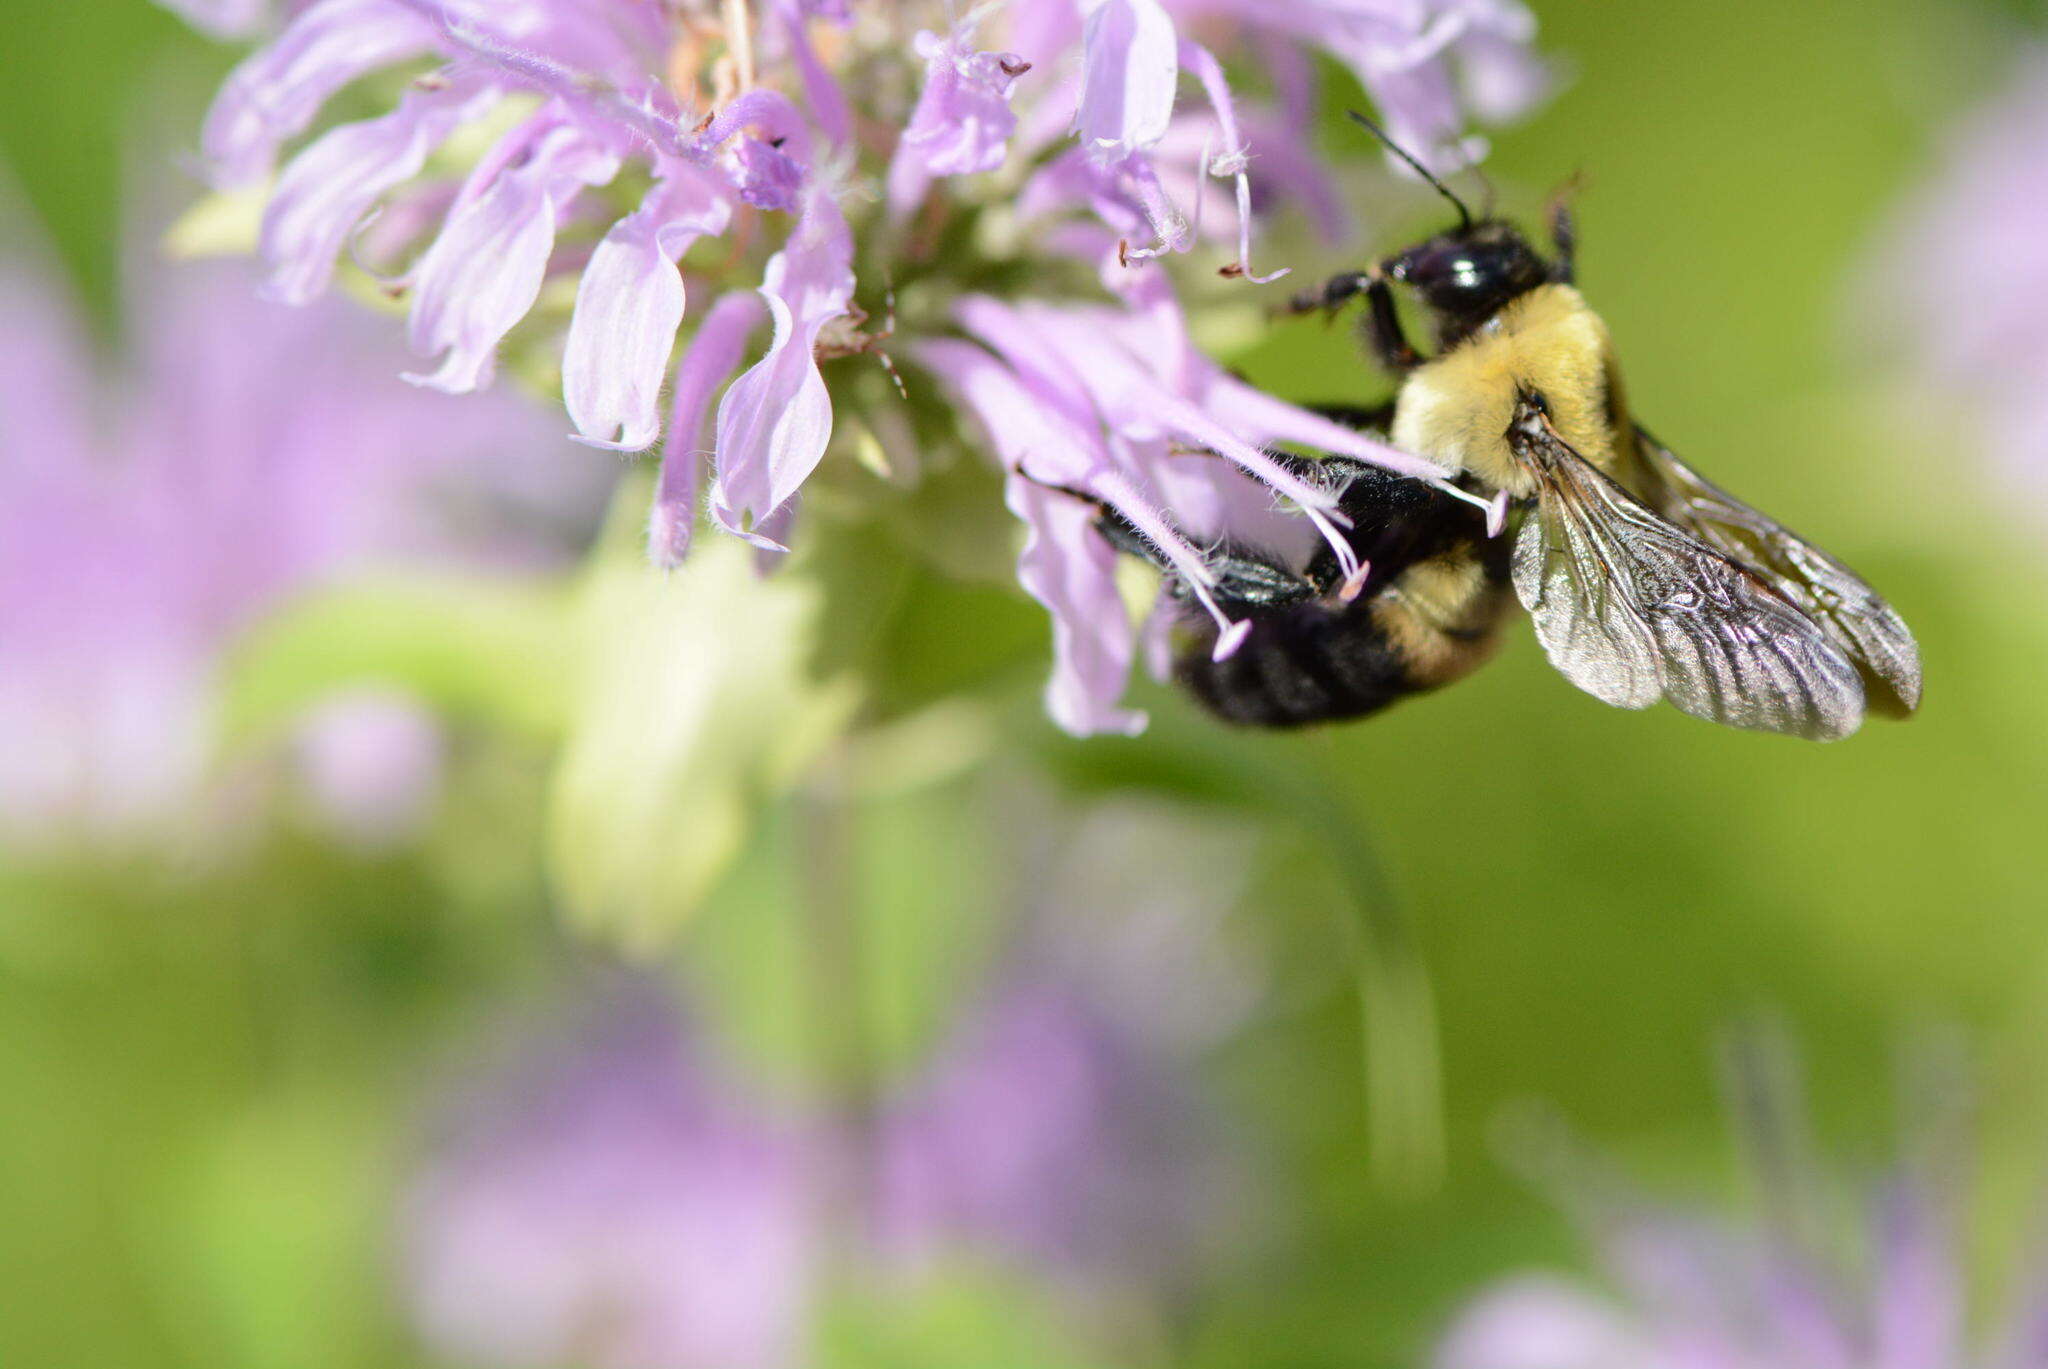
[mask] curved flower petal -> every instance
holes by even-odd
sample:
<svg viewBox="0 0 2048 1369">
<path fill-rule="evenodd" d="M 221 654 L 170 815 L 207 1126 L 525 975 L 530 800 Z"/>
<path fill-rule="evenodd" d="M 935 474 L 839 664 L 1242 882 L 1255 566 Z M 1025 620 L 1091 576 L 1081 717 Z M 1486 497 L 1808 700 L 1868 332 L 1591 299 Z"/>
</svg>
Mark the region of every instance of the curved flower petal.
<svg viewBox="0 0 2048 1369">
<path fill-rule="evenodd" d="M 829 141 L 843 145 L 851 140 L 854 127 L 854 116 L 845 91 L 838 80 L 821 59 L 806 30 L 804 13 L 797 9 L 785 9 L 783 13 L 785 38 L 791 60 L 797 67 L 806 100 L 819 127 Z M 834 16 L 839 23 L 850 22 L 850 12 Z"/>
<path fill-rule="evenodd" d="M 698 236 L 722 234 L 731 219 L 732 197 L 720 180 L 701 168 L 679 163 L 650 189 L 640 208 L 614 225 L 596 249 L 582 276 L 564 354 L 563 383 L 566 407 L 583 442 L 633 452 L 651 445 L 659 433 L 657 397 L 685 308 L 684 284 L 674 264 Z"/>
<path fill-rule="evenodd" d="M 1014 473 L 1005 482 L 1005 502 L 1029 529 L 1017 563 L 1019 584 L 1049 610 L 1054 624 L 1054 669 L 1045 691 L 1047 713 L 1060 728 L 1076 736 L 1106 733 L 1137 735 L 1148 723 L 1145 712 L 1116 707 L 1126 685 L 1136 642 L 1115 578 L 1116 556 L 1094 527 L 1095 513 L 1086 505 Z"/>
<path fill-rule="evenodd" d="M 396 0 L 322 0 L 298 16 L 273 43 L 259 50 L 230 73 L 207 116 L 200 143 L 216 185 L 233 186 L 256 182 L 268 173 L 279 145 L 302 131 L 329 97 L 363 74 L 429 50 L 434 35 L 431 25 Z"/>
<path fill-rule="evenodd" d="M 670 425 L 648 531 L 648 556 L 655 565 L 672 569 L 685 559 L 691 539 L 700 466 L 707 451 L 700 445 L 713 391 L 726 382 L 739 364 L 742 348 L 762 309 L 759 297 L 752 292 L 735 292 L 722 297 L 704 317 L 677 368 Z"/>
<path fill-rule="evenodd" d="M 1116 555 L 1094 526 L 1097 511 L 1086 502 L 1023 472 L 1034 457 L 1043 457 L 1061 477 L 1059 458 L 1074 456 L 1072 444 L 1047 420 L 1060 404 L 976 344 L 941 339 L 919 349 L 919 360 L 950 383 L 989 433 L 1007 470 L 1005 503 L 1028 527 L 1027 539 L 1018 559 L 1019 584 L 1048 610 L 1054 625 L 1054 669 L 1046 691 L 1046 706 L 1056 725 L 1077 736 L 1108 732 L 1134 736 L 1147 725 L 1144 713 L 1118 707 L 1135 653 L 1136 636 L 1116 583 Z"/>
<path fill-rule="evenodd" d="M 378 118 L 339 126 L 312 143 L 286 166 L 263 218 L 259 249 L 271 269 L 268 291 L 281 301 L 302 305 L 323 293 L 331 280 L 335 261 L 356 226 L 385 193 L 417 174 L 428 156 L 457 126 L 481 115 L 498 97 L 496 90 L 479 90 L 472 84 L 451 83 L 410 88 L 394 111 Z"/>
<path fill-rule="evenodd" d="M 407 375 L 414 382 L 457 394 L 482 387 L 492 378 L 495 346 L 536 300 L 554 240 L 557 211 L 584 185 L 607 182 L 616 172 L 620 159 L 576 127 L 543 112 L 543 130 L 535 137 L 531 128 L 508 135 L 513 139 L 531 138 L 523 160 L 504 168 L 481 189 L 473 181 L 417 267 L 417 293 L 408 330 L 413 349 L 425 356 L 443 355 L 442 365 L 431 375 Z"/>
<path fill-rule="evenodd" d="M 782 93 L 759 87 L 732 100 L 698 134 L 693 145 L 700 156 L 711 156 L 714 150 L 738 134 L 738 143 L 728 156 L 728 165 L 742 199 L 758 208 L 795 213 L 802 207 L 807 168 L 812 160 L 810 131 L 801 111 Z"/>
<path fill-rule="evenodd" d="M 1085 146 L 1115 155 L 1124 155 L 1154 145 L 1165 133 L 1171 118 L 1179 67 L 1174 23 L 1157 0 L 1103 0 L 1087 18 L 1083 39 L 1083 87 L 1074 125 Z"/>
<path fill-rule="evenodd" d="M 900 213 L 910 206 L 899 202 L 898 183 L 923 185 L 922 177 L 971 174 L 993 170 L 1003 163 L 1017 119 L 1009 103 L 1016 81 L 1031 65 L 1014 52 L 972 51 L 958 33 L 945 39 L 927 30 L 916 35 L 915 50 L 926 62 L 926 82 L 897 148 L 890 172 L 891 208 Z"/>
<path fill-rule="evenodd" d="M 792 496 L 822 459 L 832 428 L 832 406 L 814 352 L 824 324 L 849 312 L 854 286 L 851 234 L 829 189 L 815 185 L 789 244 L 770 261 L 760 290 L 773 317 L 775 333 L 767 354 L 729 387 L 719 406 L 717 420 L 717 480 L 712 499 L 712 514 L 721 527 L 761 543 L 753 529 Z"/>
</svg>

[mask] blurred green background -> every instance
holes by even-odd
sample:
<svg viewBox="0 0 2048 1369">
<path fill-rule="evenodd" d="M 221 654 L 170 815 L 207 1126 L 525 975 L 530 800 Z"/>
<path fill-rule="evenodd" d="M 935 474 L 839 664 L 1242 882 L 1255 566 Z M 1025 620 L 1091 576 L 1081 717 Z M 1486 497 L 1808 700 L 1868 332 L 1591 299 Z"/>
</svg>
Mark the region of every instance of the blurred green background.
<svg viewBox="0 0 2048 1369">
<path fill-rule="evenodd" d="M 1320 1367 L 1410 1364 L 1457 1299 L 1506 1268 L 1582 1259 L 1566 1223 L 1499 1163 L 1494 1124 L 1504 1103 L 1539 1097 L 1636 1166 L 1714 1194 L 1730 1187 L 1711 1045 L 1728 1022 L 1757 1009 L 1782 1013 L 1804 1048 L 1823 1129 L 1856 1157 L 1881 1158 L 1893 1137 L 1893 1055 L 1902 1036 L 1928 1024 L 1962 1024 L 1986 1072 L 1992 1262 L 2048 1156 L 2048 902 L 2038 867 L 2048 819 L 2048 617 L 2040 609 L 2048 510 L 2011 508 L 1985 475 L 1964 413 L 1908 412 L 1843 322 L 1859 265 L 1899 197 L 1932 169 L 1945 123 L 1994 85 L 2033 17 L 2018 7 L 1897 0 L 1612 4 L 1538 3 L 1545 46 L 1573 64 L 1573 82 L 1546 112 L 1498 137 L 1488 172 L 1518 209 L 1580 170 L 1581 283 L 1614 328 L 1637 408 L 1689 461 L 1822 541 L 1884 589 L 1919 634 L 1929 675 L 1923 715 L 1824 749 L 1599 707 L 1549 671 L 1526 631 L 1471 682 L 1366 725 L 1298 739 L 1222 736 L 1153 689 L 1154 733 L 1134 742 L 1060 740 L 1030 706 L 1046 637 L 1038 610 L 1007 592 L 910 576 L 887 627 L 905 699 L 976 683 L 1009 691 L 1015 746 L 1079 793 L 1141 786 L 1232 802 L 1246 774 L 1298 777 L 1277 826 L 1356 824 L 1357 858 L 1420 949 L 1441 1030 L 1442 1183 L 1392 1181 L 1374 1166 L 1355 991 L 1329 875 L 1277 848 L 1248 907 L 1277 969 L 1273 1001 L 1214 1063 L 1213 1088 L 1257 1129 L 1284 1198 L 1272 1251 L 1193 1309 L 1173 1363 Z M 493 1012 L 602 957 L 559 928 L 533 864 L 493 835 L 536 828 L 532 775 L 513 765 L 462 778 L 432 854 L 353 860 L 284 832 L 228 872 L 18 863 L 0 871 L 0 1363 L 320 1369 L 419 1362 L 388 1306 L 386 1196 L 407 1144 L 405 1116 L 434 1063 Z M 134 217 L 132 159 L 188 129 L 230 57 L 141 0 L 8 5 L 0 153 L 110 340 L 119 334 L 115 266 Z M 877 902 L 913 887 L 932 925 L 973 921 L 994 896 L 969 858 L 934 876 L 929 842 L 886 833 L 945 821 L 953 806 L 922 800 L 879 811 L 866 861 Z M 1303 322 L 1236 359 L 1258 381 L 1302 399 L 1336 398 L 1373 384 L 1340 335 Z M 679 954 L 758 958 L 764 914 L 743 869 Z M 748 868 L 774 864 L 770 829 Z"/>
</svg>

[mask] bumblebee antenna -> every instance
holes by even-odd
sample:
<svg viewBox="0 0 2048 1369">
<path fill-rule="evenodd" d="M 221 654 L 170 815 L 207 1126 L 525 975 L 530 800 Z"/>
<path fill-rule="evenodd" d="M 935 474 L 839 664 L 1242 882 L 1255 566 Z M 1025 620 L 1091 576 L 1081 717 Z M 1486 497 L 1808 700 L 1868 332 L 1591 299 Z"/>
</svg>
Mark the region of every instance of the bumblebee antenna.
<svg viewBox="0 0 2048 1369">
<path fill-rule="evenodd" d="M 1467 205 L 1417 158 L 1401 146 L 1379 125 L 1358 110 L 1347 110 L 1347 116 L 1371 133 L 1455 207 L 1460 217 L 1460 232 L 1469 232 L 1474 222 Z"/>
</svg>

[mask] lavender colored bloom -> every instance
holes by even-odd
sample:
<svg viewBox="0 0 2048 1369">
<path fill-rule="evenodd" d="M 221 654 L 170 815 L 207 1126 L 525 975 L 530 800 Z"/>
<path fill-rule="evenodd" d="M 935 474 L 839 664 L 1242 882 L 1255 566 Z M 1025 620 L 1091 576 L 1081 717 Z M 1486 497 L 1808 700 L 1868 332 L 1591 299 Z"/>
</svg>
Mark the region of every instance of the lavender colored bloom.
<svg viewBox="0 0 2048 1369">
<path fill-rule="evenodd" d="M 1320 445 L 1432 479 L 1435 469 L 1228 381 L 1190 343 L 1160 261 L 1220 240 L 1233 251 L 1221 274 L 1255 285 L 1286 273 L 1252 268 L 1255 225 L 1290 202 L 1333 229 L 1335 196 L 1307 144 L 1311 59 L 1332 56 L 1358 73 L 1396 133 L 1442 170 L 1480 156 L 1470 119 L 1516 116 L 1544 93 L 1530 15 L 1515 1 L 1020 0 L 976 8 L 791 0 L 674 6 L 638 0 L 315 0 L 231 74 L 208 117 L 201 144 L 218 185 L 253 185 L 281 162 L 259 242 L 278 296 L 302 302 L 326 289 L 343 254 L 391 264 L 385 288 L 409 301 L 411 344 L 433 362 L 418 382 L 457 392 L 490 384 L 502 352 L 522 358 L 566 332 L 560 385 L 580 440 L 629 452 L 656 446 L 672 364 L 677 395 L 649 541 L 659 564 L 684 556 L 701 499 L 711 522 L 770 554 L 784 551 L 801 488 L 829 457 L 851 385 L 837 359 L 877 347 L 856 297 L 884 292 L 902 253 L 922 278 L 900 330 L 959 393 L 962 367 L 987 371 L 957 345 L 963 329 L 1000 357 L 1010 381 L 981 380 L 975 412 L 1000 450 L 1009 503 L 1032 525 L 1019 576 L 1054 611 L 1061 662 L 1050 697 L 1068 729 L 1131 731 L 1143 720 L 1117 704 L 1133 647 L 1109 563 L 1076 512 L 1017 483 L 1062 484 L 1112 504 L 1153 540 L 1195 601 L 1213 608 L 1193 538 L 1265 524 L 1277 498 L 1339 548 L 1327 495 L 1271 459 L 1263 443 Z M 1105 334 L 1116 307 L 971 298 L 978 262 L 914 260 L 935 231 L 960 244 L 1006 214 L 1027 229 L 1017 279 L 1067 280 L 1095 267 L 1126 316 Z M 394 99 L 386 114 L 316 132 L 321 107 L 341 87 L 382 80 Z M 772 327 L 763 352 L 732 358 L 746 335 L 737 305 L 698 322 L 689 300 L 730 298 L 757 289 Z M 1273 69 L 1279 112 L 1236 98 L 1225 67 L 1250 52 Z M 1072 450 L 1033 444 L 1029 469 L 1008 429 L 1019 424 Z M 1026 353 L 1077 341 L 1079 364 L 1041 365 Z M 1210 186 L 1227 186 L 1234 213 L 1203 221 Z M 1217 622 L 1217 650 L 1232 650 L 1245 625 Z M 451 152 L 485 128 L 493 140 L 481 154 Z M 708 452 L 695 429 L 716 402 Z"/>
<path fill-rule="evenodd" d="M 127 311 L 134 324 L 122 375 L 102 383 L 67 308 L 41 283 L 51 272 L 21 264 L 0 273 L 7 364 L 0 368 L 0 709 L 0 821 L 17 834 L 148 829 L 186 810 L 210 763 L 212 682 L 218 658 L 238 634 L 293 593 L 377 565 L 447 560 L 511 566 L 563 553 L 489 515 L 530 501 L 587 508 L 595 491 L 525 407 L 505 399 L 478 408 L 390 383 L 389 356 L 366 319 L 338 306 L 304 313 L 257 300 L 247 272 L 219 267 L 153 271 Z M 371 775 L 324 763 L 319 742 L 310 755 L 315 798 L 344 810 L 367 801 L 411 804 L 391 770 Z M 399 772 L 427 759 L 400 746 L 389 758 Z"/>
<path fill-rule="evenodd" d="M 471 1094 L 449 1119 L 407 1193 L 402 1218 L 402 1274 L 412 1316 L 427 1343 L 456 1361 L 487 1366 L 587 1365 L 594 1369 L 749 1369 L 794 1363 L 810 1301 L 810 1232 L 799 1134 L 715 1063 L 650 990 L 605 1005 L 583 1029 L 534 1053 Z"/>
<path fill-rule="evenodd" d="M 1244 1175 L 1221 1130 L 1189 1088 L 1188 1066 L 1248 1002 L 1244 953 L 1223 943 L 1217 927 L 1240 897 L 1249 851 L 1234 829 L 1209 830 L 1152 807 L 1110 806 L 1084 816 L 1014 927 L 1014 941 L 925 1062 L 879 1089 L 857 1125 L 825 1103 L 778 1096 L 736 1072 L 709 1028 L 692 1022 L 650 983 L 616 985 L 589 1004 L 583 1025 L 520 1045 L 511 1068 L 488 1072 L 444 1122 L 407 1189 L 401 1222 L 403 1286 L 414 1320 L 433 1349 L 463 1363 L 685 1369 L 802 1363 L 835 1254 L 874 1297 L 912 1296 L 953 1258 L 1048 1279 L 1075 1301 L 1165 1293 L 1223 1247 Z M 1129 987 L 1155 979 L 1161 962 L 1190 972 L 1169 998 Z M 1178 862 L 1155 865 L 1135 893 L 1128 876 L 1133 854 Z M 1186 991 L 1205 992 L 1201 1029 L 1188 1030 Z"/>
<path fill-rule="evenodd" d="M 1872 1185 L 1855 1259 L 1837 1260 L 1831 1188 L 1802 1161 L 1807 1147 L 1782 1124 L 1797 1113 L 1796 1103 L 1780 1096 L 1760 1107 L 1752 1144 L 1766 1210 L 1754 1225 L 1655 1204 L 1573 1172 L 1566 1195 L 1584 1218 L 1607 1278 L 1599 1291 L 1546 1275 L 1513 1276 L 1476 1299 L 1456 1318 L 1431 1361 L 1436 1369 L 1969 1369 L 2022 1369 L 2042 1362 L 2040 1270 L 2031 1271 L 2003 1322 L 1974 1346 L 1967 1330 L 1964 1253 L 1957 1223 L 1965 1198 L 1959 1164 L 1939 1146 Z M 1921 1107 L 1908 1114 L 1930 1127 L 1942 1109 Z"/>
<path fill-rule="evenodd" d="M 442 1133 L 405 1196 L 401 1260 L 408 1303 L 423 1337 L 443 1355 L 487 1367 L 584 1363 L 599 1369 L 723 1369 L 797 1363 L 819 1298 L 818 1270 L 830 1243 L 850 1244 L 864 1273 L 908 1287 L 955 1253 L 1056 1274 L 1078 1294 L 1139 1290 L 1146 1273 L 1168 1275 L 1198 1255 L 1219 1178 L 1229 1177 L 1183 1088 L 1101 1005 L 1028 976 L 991 996 L 924 1074 L 885 1101 L 872 1128 L 848 1129 L 823 1113 L 774 1100 L 740 1080 L 704 1031 L 687 1026 L 649 991 L 597 1006 L 592 1030 L 527 1052 L 532 1059 L 477 1090 Z M 858 1176 L 846 1230 L 827 1229 L 837 1210 L 822 1187 L 844 1173 Z"/>
<path fill-rule="evenodd" d="M 1874 263 L 1860 322 L 1871 344 L 1905 361 L 1935 393 L 1953 397 L 1980 420 L 1997 482 L 2030 490 L 2037 512 L 2048 507 L 2048 385 L 2048 246 L 2039 230 L 2039 206 L 2048 200 L 2048 52 L 2025 55 L 2008 84 L 1952 134 L 1938 174 L 1912 197 Z"/>
<path fill-rule="evenodd" d="M 992 995 L 909 1093 L 898 1100 L 881 1123 L 875 1197 L 878 1247 L 915 1268 L 961 1248 L 998 1260 L 1029 1261 L 1085 1294 L 1093 1283 L 1129 1286 L 1145 1277 L 1170 1279 L 1195 1262 L 1217 1213 L 1193 1198 L 1228 1176 L 1212 1146 L 1189 1135 L 1206 1121 L 1180 1081 L 1147 1057 L 1115 1014 L 1066 985 L 1025 978 Z"/>
<path fill-rule="evenodd" d="M 891 212 L 900 217 L 920 203 L 936 177 L 993 171 L 1005 162 L 1018 117 L 1009 106 L 1017 80 L 1032 66 L 1016 53 L 973 50 L 967 25 L 946 36 L 921 30 L 914 39 L 916 53 L 926 61 L 925 84 L 894 153 L 888 174 L 888 195 Z"/>
</svg>

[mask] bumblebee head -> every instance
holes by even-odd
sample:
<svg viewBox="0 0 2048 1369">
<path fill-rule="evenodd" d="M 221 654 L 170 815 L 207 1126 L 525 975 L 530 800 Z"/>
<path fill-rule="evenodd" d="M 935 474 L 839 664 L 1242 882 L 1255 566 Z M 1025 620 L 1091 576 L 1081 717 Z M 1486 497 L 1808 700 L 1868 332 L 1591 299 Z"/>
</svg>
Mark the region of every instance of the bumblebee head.
<svg viewBox="0 0 2048 1369">
<path fill-rule="evenodd" d="M 1349 117 L 1374 135 L 1452 205 L 1459 215 L 1458 226 L 1406 249 L 1380 264 L 1385 277 L 1413 288 L 1436 317 L 1440 336 L 1447 343 L 1473 332 L 1511 300 L 1548 281 L 1568 278 L 1543 259 L 1513 225 L 1489 217 L 1475 220 L 1466 204 L 1417 158 L 1393 140 L 1379 125 L 1354 109 Z"/>
<path fill-rule="evenodd" d="M 1390 279 L 1408 285 L 1437 316 L 1442 332 L 1459 335 L 1477 327 L 1510 301 L 1554 278 L 1551 267 L 1515 228 L 1504 222 L 1490 220 L 1467 223 L 1417 244 L 1389 259 L 1383 268 Z"/>
</svg>

